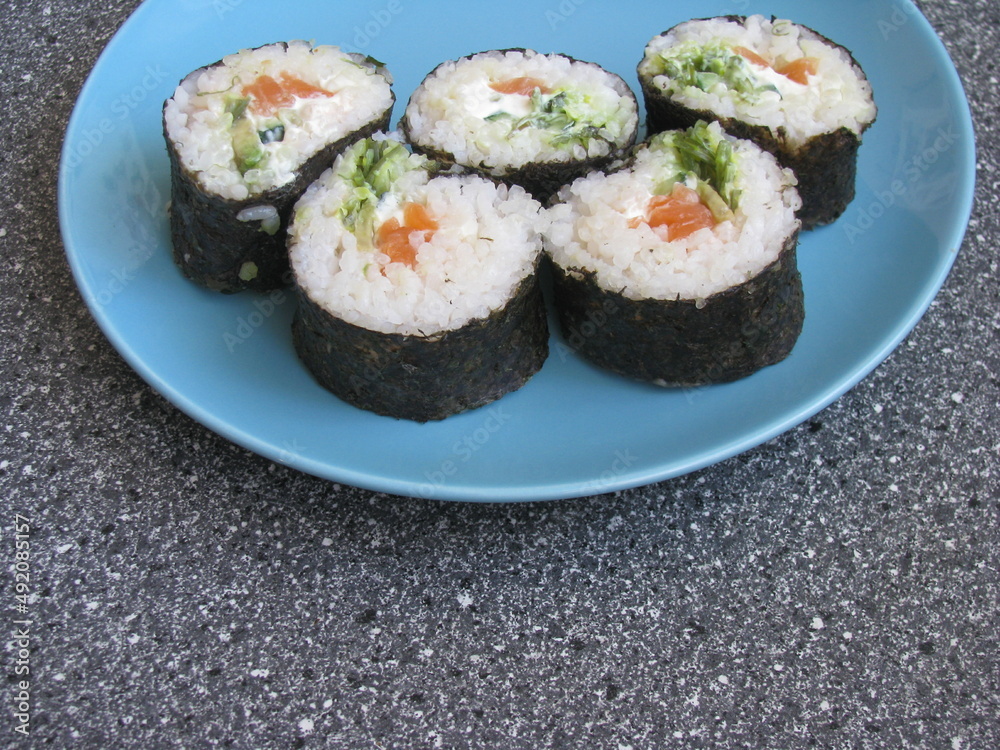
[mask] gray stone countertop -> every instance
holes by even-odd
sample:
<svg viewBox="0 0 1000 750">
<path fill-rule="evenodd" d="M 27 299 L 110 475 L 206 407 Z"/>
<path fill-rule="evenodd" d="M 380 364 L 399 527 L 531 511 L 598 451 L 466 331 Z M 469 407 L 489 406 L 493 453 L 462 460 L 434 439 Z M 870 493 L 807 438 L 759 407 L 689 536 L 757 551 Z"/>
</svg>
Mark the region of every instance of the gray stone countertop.
<svg viewBox="0 0 1000 750">
<path fill-rule="evenodd" d="M 971 225 L 953 271 L 925 317 L 888 360 L 846 395 L 806 423 L 746 453 L 675 480 L 598 497 L 512 505 L 447 503 L 394 497 L 327 482 L 271 462 L 223 439 L 177 410 L 134 373 L 99 330 L 75 288 L 55 218 L 60 144 L 75 100 L 100 51 L 137 4 L 129 1 L 8 3 L 3 26 L 0 258 L 0 412 L 0 559 L 4 560 L 2 746 L 72 748 L 509 747 L 1000 748 L 1000 379 L 998 148 L 1000 12 L 995 0 L 920 2 L 956 62 L 970 99 L 978 137 L 979 181 Z M 16 733 L 21 680 L 28 680 L 30 735 Z M 15 611 L 18 562 L 30 565 L 26 613 Z M 17 558 L 16 533 L 20 516 L 30 527 L 28 553 Z"/>
</svg>

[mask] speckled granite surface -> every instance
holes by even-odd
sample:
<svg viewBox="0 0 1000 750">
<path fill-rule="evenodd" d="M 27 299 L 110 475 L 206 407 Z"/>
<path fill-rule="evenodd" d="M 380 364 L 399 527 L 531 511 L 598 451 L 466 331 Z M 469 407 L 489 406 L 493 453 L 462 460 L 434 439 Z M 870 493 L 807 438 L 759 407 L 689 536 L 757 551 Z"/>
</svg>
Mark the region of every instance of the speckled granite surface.
<svg viewBox="0 0 1000 750">
<path fill-rule="evenodd" d="M 965 81 L 976 121 L 980 168 L 976 212 L 955 269 L 926 317 L 890 359 L 846 396 L 804 425 L 748 453 L 671 482 L 595 498 L 513 506 L 465 505 L 399 499 L 329 483 L 277 466 L 220 438 L 171 407 L 129 368 L 97 329 L 73 284 L 54 217 L 58 149 L 75 97 L 102 48 L 135 3 L 54 2 L 8 4 L 0 86 L 8 115 L 2 118 L 0 277 L 0 476 L 5 642 L 0 747 L 111 748 L 208 747 L 675 747 L 1000 748 L 1000 412 L 998 139 L 1000 10 L 994 0 L 920 3 L 944 39 Z M 30 638 L 20 638 L 14 610 L 17 512 L 30 522 Z M 30 736 L 17 734 L 18 664 L 30 663 Z"/>
</svg>

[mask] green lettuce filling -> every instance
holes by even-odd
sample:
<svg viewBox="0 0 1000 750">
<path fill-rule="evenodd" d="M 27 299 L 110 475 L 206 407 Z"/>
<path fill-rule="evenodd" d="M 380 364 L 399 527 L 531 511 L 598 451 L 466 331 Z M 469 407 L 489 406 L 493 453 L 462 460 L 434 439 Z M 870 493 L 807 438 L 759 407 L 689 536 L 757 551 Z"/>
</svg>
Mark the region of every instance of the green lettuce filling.
<svg viewBox="0 0 1000 750">
<path fill-rule="evenodd" d="M 511 120 L 510 129 L 512 133 L 529 127 L 551 131 L 553 135 L 551 140 L 552 146 L 568 148 L 578 144 L 586 148 L 593 139 L 608 140 L 601 137 L 601 131 L 609 122 L 611 115 L 597 112 L 589 105 L 589 99 L 579 92 L 572 90 L 563 90 L 550 94 L 543 94 L 536 88 L 531 95 L 531 111 L 526 115 L 518 117 L 504 111 L 499 111 L 485 118 L 488 121 Z"/>
<path fill-rule="evenodd" d="M 224 111 L 229 117 L 235 163 L 241 175 L 245 176 L 250 170 L 264 167 L 270 154 L 262 147 L 270 143 L 281 142 L 285 136 L 285 124 L 279 119 L 271 117 L 261 126 L 255 126 L 246 112 L 251 98 L 227 94 L 224 100 Z"/>
<path fill-rule="evenodd" d="M 669 50 L 652 59 L 648 69 L 653 76 L 666 75 L 673 83 L 676 88 L 694 87 L 707 93 L 721 83 L 733 94 L 748 102 L 756 100 L 763 92 L 778 92 L 776 86 L 759 81 L 747 60 L 728 46 L 718 42 L 705 45 L 688 42 Z"/>
<path fill-rule="evenodd" d="M 376 209 L 381 198 L 392 189 L 395 182 L 406 172 L 417 169 L 429 169 L 433 162 L 422 157 L 412 155 L 402 144 L 391 140 L 362 139 L 346 151 L 336 176 L 349 183 L 354 189 L 338 210 L 338 217 L 345 228 L 355 234 L 362 249 L 371 249 L 375 228 Z"/>
<path fill-rule="evenodd" d="M 233 122 L 243 117 L 246 110 L 250 102 L 249 97 L 242 97 L 231 94 L 227 94 L 224 98 L 224 111 L 232 116 Z"/>
<path fill-rule="evenodd" d="M 232 139 L 235 163 L 242 176 L 246 174 L 249 170 L 261 167 L 266 161 L 267 155 L 257 131 L 249 119 L 242 117 L 232 125 Z"/>
<path fill-rule="evenodd" d="M 669 131 L 653 138 L 650 147 L 665 150 L 670 150 L 676 159 L 678 173 L 661 185 L 657 192 L 667 194 L 676 182 L 693 182 L 700 198 L 711 211 L 717 221 L 731 219 L 739 204 L 740 192 L 735 186 L 737 171 L 736 157 L 730 142 L 720 135 L 712 131 L 706 122 L 700 121 L 690 129 L 683 131 Z"/>
</svg>

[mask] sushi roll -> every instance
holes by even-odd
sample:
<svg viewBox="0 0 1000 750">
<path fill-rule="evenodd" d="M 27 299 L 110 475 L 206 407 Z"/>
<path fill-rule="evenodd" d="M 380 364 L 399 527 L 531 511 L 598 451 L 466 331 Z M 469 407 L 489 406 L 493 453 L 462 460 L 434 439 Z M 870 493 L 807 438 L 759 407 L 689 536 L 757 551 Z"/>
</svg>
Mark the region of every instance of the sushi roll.
<svg viewBox="0 0 1000 750">
<path fill-rule="evenodd" d="M 521 188 L 497 184 L 478 175 L 441 172 L 441 166 L 382 134 L 353 144 L 296 204 L 289 234 L 290 259 L 300 302 L 293 324 L 293 340 L 298 355 L 319 383 L 347 402 L 382 415 L 422 422 L 439 419 L 487 404 L 522 386 L 539 370 L 548 355 L 548 332 L 544 304 L 536 275 L 541 252 L 542 207 Z"/>
<path fill-rule="evenodd" d="M 854 197 L 857 157 L 863 133 L 875 122 L 877 111 L 869 81 L 849 51 L 802 25 L 757 15 L 701 19 L 682 23 L 651 40 L 637 69 L 647 111 L 649 133 L 689 127 L 699 120 L 717 120 L 731 135 L 752 140 L 796 173 L 803 205 L 799 215 L 805 229 L 831 223 L 841 215 Z"/>
<path fill-rule="evenodd" d="M 301 40 L 241 51 L 185 76 L 163 107 L 163 126 L 171 168 L 170 226 L 174 260 L 188 278 L 211 289 L 229 293 L 245 289 L 266 290 L 289 284 L 289 269 L 285 244 L 287 223 L 294 202 L 349 143 L 386 127 L 394 104 L 390 75 L 374 60 L 330 46 L 313 46 Z"/>
<path fill-rule="evenodd" d="M 801 206 L 793 174 L 753 143 L 727 135 L 718 124 L 700 122 L 688 130 L 662 132 L 638 149 L 631 163 L 610 174 L 597 173 L 581 178 L 559 193 L 560 202 L 548 209 L 550 224 L 546 231 L 546 248 L 553 261 L 554 298 L 563 335 L 569 346 L 591 362 L 627 377 L 667 387 L 686 387 L 734 381 L 782 360 L 790 353 L 801 331 L 804 318 L 803 293 L 795 258 L 800 224 L 794 213 Z"/>
<path fill-rule="evenodd" d="M 623 79 L 592 63 L 579 61 L 561 54 L 541 54 L 531 50 L 513 49 L 482 52 L 456 61 L 445 61 L 429 74 L 411 96 L 399 127 L 417 152 L 446 163 L 456 163 L 511 184 L 521 185 L 543 203 L 563 185 L 594 169 L 602 168 L 623 155 L 635 142 L 638 127 L 637 100 Z"/>
</svg>

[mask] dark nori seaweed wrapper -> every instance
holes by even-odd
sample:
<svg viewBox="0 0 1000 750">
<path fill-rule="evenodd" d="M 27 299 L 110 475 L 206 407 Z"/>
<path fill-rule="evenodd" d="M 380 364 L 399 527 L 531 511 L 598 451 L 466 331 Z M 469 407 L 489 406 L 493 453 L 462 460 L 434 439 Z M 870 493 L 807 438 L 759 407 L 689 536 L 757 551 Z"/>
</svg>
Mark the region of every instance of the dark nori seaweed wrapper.
<svg viewBox="0 0 1000 750">
<path fill-rule="evenodd" d="M 662 386 L 689 387 L 735 381 L 786 358 L 793 348 L 804 323 L 804 303 L 801 279 L 796 262 L 797 231 L 787 238 L 777 259 L 749 281 L 708 297 L 702 304 L 691 300 L 632 299 L 600 287 L 593 271 L 566 270 L 553 263 L 555 302 L 563 335 L 568 345 L 589 361 L 624 376 Z"/>
<path fill-rule="evenodd" d="M 498 171 L 484 164 L 473 164 L 458 162 L 454 154 L 436 149 L 415 141 L 410 132 L 408 120 L 405 113 L 399 123 L 400 131 L 415 152 L 446 165 L 457 164 L 492 180 L 502 182 L 508 185 L 520 185 L 543 205 L 547 204 L 560 188 L 593 171 L 604 170 L 617 161 L 625 157 L 637 141 L 638 127 L 620 147 L 612 149 L 607 156 L 563 161 L 530 162 L 518 167 L 511 167 Z M 525 48 L 511 48 L 500 50 L 491 50 L 499 53 L 514 52 L 525 52 Z M 573 62 L 583 62 L 590 65 L 598 65 L 578 60 L 567 55 L 559 55 Z M 442 63 L 424 78 L 430 78 L 446 63 Z M 635 93 L 626 85 L 627 94 L 635 100 Z M 482 52 L 460 58 L 465 61 Z"/>
<path fill-rule="evenodd" d="M 174 261 L 186 277 L 207 288 L 225 293 L 233 293 L 245 290 L 265 291 L 290 285 L 291 275 L 286 247 L 287 227 L 295 203 L 309 185 L 329 167 L 340 153 L 357 140 L 388 128 L 393 106 L 366 126 L 327 145 L 300 166 L 293 181 L 243 200 L 229 199 L 204 191 L 199 184 L 195 175 L 184 167 L 163 122 L 163 130 L 170 162 L 171 186 L 170 227 Z M 279 213 L 280 227 L 273 236 L 260 229 L 261 221 L 240 221 L 235 217 L 247 207 L 273 205 Z M 248 262 L 256 265 L 256 276 L 248 279 L 240 278 L 240 272 Z M 220 65 L 220 61 L 191 74 Z"/>
<path fill-rule="evenodd" d="M 505 306 L 458 329 L 426 336 L 406 335 L 377 332 L 345 322 L 314 302 L 301 288 L 297 291 L 300 301 L 293 323 L 293 340 L 298 355 L 320 384 L 352 405 L 386 416 L 423 422 L 437 420 L 488 404 L 523 386 L 538 371 L 548 356 L 548 331 L 544 302 L 535 272 L 524 279 Z"/>
<path fill-rule="evenodd" d="M 699 120 L 718 121 L 725 131 L 736 137 L 753 141 L 776 157 L 781 165 L 790 169 L 796 174 L 803 205 L 797 214 L 805 231 L 831 223 L 841 216 L 855 196 L 857 160 L 861 137 L 849 129 L 843 128 L 813 137 L 801 146 L 795 147 L 786 140 L 783 127 L 773 131 L 768 127 L 752 125 L 735 118 L 721 117 L 712 111 L 692 109 L 677 102 L 653 84 L 650 79 L 640 74 L 639 78 L 647 115 L 647 129 L 650 136 L 663 131 L 689 128 Z M 864 79 L 866 75 L 849 50 L 801 24 L 796 24 L 814 34 L 823 42 L 848 54 L 857 73 Z M 745 16 L 724 16 L 720 19 L 744 24 Z M 670 33 L 671 28 L 660 35 Z"/>
</svg>

